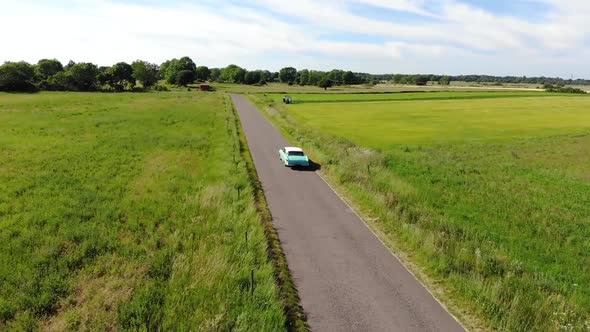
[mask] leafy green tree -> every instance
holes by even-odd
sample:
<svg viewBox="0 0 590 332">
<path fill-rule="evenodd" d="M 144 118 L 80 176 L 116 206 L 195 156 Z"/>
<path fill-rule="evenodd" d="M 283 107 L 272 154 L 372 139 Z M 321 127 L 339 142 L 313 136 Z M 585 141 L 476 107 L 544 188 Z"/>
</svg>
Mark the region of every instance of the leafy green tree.
<svg viewBox="0 0 590 332">
<path fill-rule="evenodd" d="M 22 61 L 20 62 L 7 62 L 0 66 L 0 91 L 13 91 L 26 92 L 35 91 L 36 87 L 33 83 L 35 76 L 35 71 L 33 66 L 26 62 Z"/>
<path fill-rule="evenodd" d="M 232 72 L 239 66 L 232 64 L 231 64 L 226 67 L 221 69 L 220 72 L 220 78 L 219 76 L 220 81 L 225 82 L 231 82 L 232 80 Z"/>
<path fill-rule="evenodd" d="M 332 81 L 328 78 L 330 77 L 326 76 L 325 77 L 321 79 L 319 83 L 319 87 L 324 88 L 324 90 L 328 90 L 326 89 L 332 87 Z"/>
<path fill-rule="evenodd" d="M 342 79 L 344 84 L 348 85 L 355 84 L 357 83 L 357 79 L 353 72 L 349 71 L 342 73 Z"/>
<path fill-rule="evenodd" d="M 262 77 L 262 76 L 260 71 L 249 71 L 245 73 L 244 83 L 247 84 L 255 84 L 260 82 Z"/>
<path fill-rule="evenodd" d="M 304 69 L 298 72 L 298 84 L 302 86 L 307 85 L 309 84 L 310 74 L 309 70 L 305 69 Z"/>
<path fill-rule="evenodd" d="M 72 78 L 69 71 L 61 71 L 51 76 L 47 80 L 47 84 L 46 89 L 54 91 L 63 91 L 72 90 L 73 88 Z"/>
<path fill-rule="evenodd" d="M 159 73 L 159 69 L 157 65 L 149 62 L 140 60 L 135 60 L 131 65 L 133 72 L 133 78 L 137 81 L 141 82 L 144 89 L 148 89 L 156 84 L 158 80 Z"/>
<path fill-rule="evenodd" d="M 166 82 L 170 83 L 171 84 L 176 84 L 176 78 L 179 71 L 177 64 L 178 63 L 178 59 L 173 59 L 167 61 L 161 65 L 161 76 L 165 78 Z"/>
<path fill-rule="evenodd" d="M 98 68 L 95 64 L 89 63 L 78 63 L 71 66 L 67 71 L 71 78 L 70 84 L 72 89 L 79 91 L 93 91 L 97 89 L 97 76 L 99 72 Z"/>
<path fill-rule="evenodd" d="M 343 83 L 343 76 L 344 72 L 341 70 L 333 69 L 335 70 L 331 70 L 328 74 L 328 77 L 332 82 L 333 85 L 339 85 Z"/>
<path fill-rule="evenodd" d="M 279 81 L 279 73 L 277 72 L 272 72 L 272 76 L 270 81 L 275 82 Z"/>
<path fill-rule="evenodd" d="M 69 61 L 66 65 L 65 67 L 64 65 L 64 70 L 66 70 L 66 71 L 70 69 L 76 64 L 73 60 L 69 60 Z"/>
<path fill-rule="evenodd" d="M 173 61 L 177 61 L 177 59 L 172 59 L 174 60 L 168 60 L 162 63 L 159 67 L 159 77 L 165 79 L 167 76 L 167 71 Z"/>
<path fill-rule="evenodd" d="M 318 71 L 310 71 L 309 74 L 308 84 L 311 85 L 319 85 L 319 83 L 326 74 L 324 72 Z"/>
<path fill-rule="evenodd" d="M 272 82 L 273 80 L 273 76 L 271 72 L 267 70 L 262 70 L 261 73 L 261 82 L 264 81 L 265 83 L 268 82 Z"/>
<path fill-rule="evenodd" d="M 179 59 L 176 65 L 179 70 L 187 70 L 191 71 L 194 75 L 196 72 L 196 66 L 192 59 L 190 57 L 186 56 Z"/>
<path fill-rule="evenodd" d="M 204 66 L 200 66 L 196 68 L 196 74 L 195 76 L 197 81 L 206 81 L 208 80 L 210 75 L 210 71 L 208 67 Z"/>
<path fill-rule="evenodd" d="M 211 70 L 210 68 L 209 78 L 210 80 L 215 82 L 219 80 L 221 75 L 221 69 L 217 68 L 212 68 Z"/>
<path fill-rule="evenodd" d="M 64 70 L 63 66 L 59 60 L 53 59 L 43 59 L 38 61 L 37 65 L 35 67 L 35 73 L 39 81 L 46 81 L 49 77 L 54 75 Z"/>
<path fill-rule="evenodd" d="M 423 86 L 427 85 L 429 78 L 429 76 L 421 75 L 416 75 L 415 78 L 415 84 L 419 86 Z"/>
<path fill-rule="evenodd" d="M 113 80 L 112 75 L 112 71 L 109 69 L 112 67 L 100 66 L 98 72 L 97 77 L 97 81 L 98 85 L 102 87 L 111 84 L 109 83 Z"/>
<path fill-rule="evenodd" d="M 244 83 L 245 79 L 246 70 L 242 68 L 239 68 L 234 71 L 233 80 L 234 83 Z"/>
<path fill-rule="evenodd" d="M 438 81 L 440 85 L 444 85 L 446 86 L 450 85 L 450 80 L 449 76 L 443 76 L 438 80 L 440 81 Z"/>
<path fill-rule="evenodd" d="M 119 62 L 108 69 L 107 72 L 109 81 L 109 85 L 117 91 L 123 91 L 126 86 L 134 87 L 136 82 L 133 74 L 133 70 L 132 66 L 124 62 Z"/>
<path fill-rule="evenodd" d="M 189 84 L 193 83 L 195 79 L 194 77 L 194 73 L 190 70 L 182 70 L 177 73 L 176 81 L 175 79 L 177 85 L 183 86 L 187 86 Z"/>
<path fill-rule="evenodd" d="M 178 76 L 178 72 L 180 71 L 177 67 L 178 59 L 172 59 L 167 63 L 163 64 L 162 67 L 167 69 L 163 72 L 164 77 L 168 83 L 172 84 L 176 84 L 176 77 Z"/>
<path fill-rule="evenodd" d="M 297 71 L 295 68 L 291 67 L 284 67 L 286 68 L 282 68 L 279 72 L 279 78 L 280 82 L 287 83 L 292 83 L 296 82 L 297 76 Z"/>
<path fill-rule="evenodd" d="M 185 56 L 179 59 L 173 59 L 166 62 L 162 64 L 162 68 L 166 70 L 162 72 L 168 83 L 173 84 L 179 84 L 176 80 L 180 71 L 186 70 L 191 71 L 194 79 L 196 74 L 196 66 L 190 57 Z"/>
<path fill-rule="evenodd" d="M 244 83 L 245 80 L 246 70 L 236 65 L 232 64 L 221 70 L 221 80 L 225 82 L 236 83 Z"/>
</svg>

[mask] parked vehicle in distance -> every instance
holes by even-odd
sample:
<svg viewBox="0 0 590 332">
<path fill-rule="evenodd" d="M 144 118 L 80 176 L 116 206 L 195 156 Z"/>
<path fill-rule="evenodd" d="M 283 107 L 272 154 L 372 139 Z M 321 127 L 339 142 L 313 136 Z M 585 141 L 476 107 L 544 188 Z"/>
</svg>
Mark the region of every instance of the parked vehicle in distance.
<svg viewBox="0 0 590 332">
<path fill-rule="evenodd" d="M 279 157 L 284 163 L 285 167 L 291 167 L 298 166 L 309 167 L 309 160 L 301 148 L 295 147 L 284 147 L 279 150 Z"/>
</svg>

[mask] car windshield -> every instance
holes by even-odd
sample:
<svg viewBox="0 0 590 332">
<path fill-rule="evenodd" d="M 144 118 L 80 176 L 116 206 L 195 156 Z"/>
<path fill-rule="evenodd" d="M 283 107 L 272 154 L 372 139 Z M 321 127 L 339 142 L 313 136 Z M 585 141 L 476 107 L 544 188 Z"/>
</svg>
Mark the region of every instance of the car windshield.
<svg viewBox="0 0 590 332">
<path fill-rule="evenodd" d="M 304 156 L 304 153 L 301 151 L 291 151 L 287 154 L 290 156 Z"/>
</svg>

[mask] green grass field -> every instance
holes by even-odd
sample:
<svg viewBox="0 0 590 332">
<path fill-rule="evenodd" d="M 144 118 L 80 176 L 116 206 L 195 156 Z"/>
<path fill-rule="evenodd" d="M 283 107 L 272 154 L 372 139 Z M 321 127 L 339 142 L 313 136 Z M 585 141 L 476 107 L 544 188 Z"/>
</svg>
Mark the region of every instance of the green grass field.
<svg viewBox="0 0 590 332">
<path fill-rule="evenodd" d="M 419 92 L 406 92 L 402 93 L 392 92 L 379 92 L 375 93 L 370 91 L 364 92 L 333 94 L 321 93 L 314 94 L 310 93 L 292 94 L 288 95 L 293 99 L 293 104 L 308 103 L 361 102 L 398 101 L 433 100 L 485 99 L 492 98 L 534 97 L 564 95 L 562 94 L 551 93 L 540 91 L 438 91 L 425 91 Z M 284 94 L 270 94 L 270 98 L 277 100 L 282 100 Z"/>
<path fill-rule="evenodd" d="M 253 189 L 239 147 L 233 112 L 223 94 L 172 92 L 166 93 L 126 94 L 73 93 L 0 94 L 0 269 L 0 330 L 126 330 L 276 331 L 285 329 L 285 318 L 272 264 L 267 254 L 267 241 L 252 194 Z M 254 271 L 255 287 L 251 293 L 251 271 Z"/>
<path fill-rule="evenodd" d="M 506 97 L 500 97 L 502 93 L 472 93 L 427 93 L 414 95 L 418 100 L 410 101 L 365 103 L 361 102 L 331 103 L 306 103 L 289 105 L 287 108 L 304 123 L 329 133 L 345 137 L 360 145 L 380 149 L 402 144 L 432 144 L 457 143 L 496 142 L 578 133 L 576 134 L 590 133 L 590 97 L 539 97 L 513 98 L 514 93 L 505 92 Z M 419 100 L 430 95 L 449 95 L 449 100 Z M 470 98 L 465 100 L 456 100 L 451 98 L 461 98 L 466 95 Z M 483 99 L 474 99 L 479 95 Z M 401 97 L 407 94 L 396 94 Z M 490 94 L 496 97 L 490 99 Z"/>
<path fill-rule="evenodd" d="M 266 113 L 295 143 L 300 144 L 322 165 L 322 171 L 353 202 L 373 227 L 390 246 L 418 265 L 434 289 L 444 288 L 439 294 L 470 327 L 482 327 L 477 323 L 470 324 L 469 314 L 463 315 L 465 308 L 481 320 L 484 328 L 514 331 L 590 330 L 590 99 L 582 97 L 507 98 L 455 100 L 429 100 L 374 102 L 304 103 L 285 106 L 273 95 L 252 95 L 261 108 L 273 103 L 275 110 Z M 349 96 L 337 96 L 341 99 L 356 98 Z"/>
<path fill-rule="evenodd" d="M 404 92 L 446 92 L 453 91 L 464 92 L 469 91 L 478 92 L 487 91 L 492 92 L 497 91 L 512 92 L 523 92 L 534 93 L 543 92 L 543 89 L 536 89 L 529 87 L 509 86 L 511 87 L 488 86 L 477 84 L 470 86 L 459 85 L 445 86 L 437 85 L 419 86 L 382 83 L 374 85 L 351 85 L 335 86 L 325 90 L 321 87 L 306 85 L 307 86 L 291 85 L 292 86 L 282 83 L 269 83 L 263 86 L 246 85 L 242 84 L 222 83 L 213 82 L 211 86 L 220 91 L 225 91 L 235 93 L 253 93 L 272 94 L 277 93 L 282 94 L 286 93 L 291 94 L 339 94 L 339 95 L 351 93 L 381 93 Z M 195 84 L 192 88 L 198 88 Z M 172 87 L 170 89 L 179 89 Z"/>
</svg>

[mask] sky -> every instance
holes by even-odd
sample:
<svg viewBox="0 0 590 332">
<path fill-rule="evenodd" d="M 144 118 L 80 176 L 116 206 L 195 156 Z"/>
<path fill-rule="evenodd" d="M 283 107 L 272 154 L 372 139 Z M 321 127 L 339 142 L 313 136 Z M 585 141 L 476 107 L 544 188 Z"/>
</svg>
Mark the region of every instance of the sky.
<svg viewBox="0 0 590 332">
<path fill-rule="evenodd" d="M 590 78 L 590 0 L 268 0 L 205 0 L 195 1 L 173 0 L 63 0 L 45 1 L 23 0 L 0 0 L 0 62 L 24 60 L 35 64 L 40 58 L 56 58 L 66 64 L 70 60 L 107 65 L 122 61 L 129 62 L 140 59 L 160 64 L 167 59 L 190 56 L 198 66 L 221 67 L 234 63 L 250 70 L 261 69 L 277 70 L 286 66 L 319 70 L 339 69 L 373 73 L 476 74 Z"/>
</svg>

